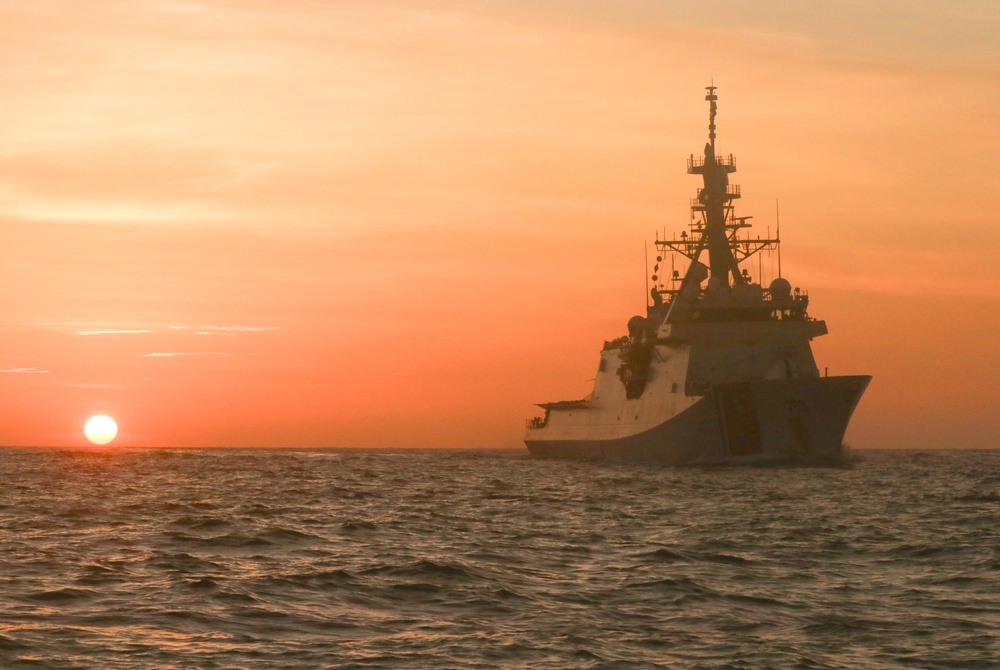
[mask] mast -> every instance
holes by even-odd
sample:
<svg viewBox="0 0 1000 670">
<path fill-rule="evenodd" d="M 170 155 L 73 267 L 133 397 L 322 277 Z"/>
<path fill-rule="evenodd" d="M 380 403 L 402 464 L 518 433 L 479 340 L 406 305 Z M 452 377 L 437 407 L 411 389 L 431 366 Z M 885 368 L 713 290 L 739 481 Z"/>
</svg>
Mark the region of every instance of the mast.
<svg viewBox="0 0 1000 670">
<path fill-rule="evenodd" d="M 697 204 L 692 205 L 694 210 L 703 212 L 704 222 L 704 236 L 709 256 L 710 279 L 709 284 L 710 291 L 730 288 L 733 283 L 738 284 L 743 283 L 736 260 L 731 252 L 727 228 L 727 215 L 732 200 L 740 197 L 738 187 L 729 185 L 729 174 L 737 170 L 732 156 L 717 157 L 715 152 L 717 103 L 718 96 L 715 92 L 718 88 L 712 85 L 706 88 L 707 94 L 704 99 L 709 102 L 709 142 L 705 145 L 703 158 L 699 160 L 691 156 L 688 167 L 688 174 L 700 174 L 703 178 L 703 186 L 698 193 Z"/>
<path fill-rule="evenodd" d="M 686 172 L 703 176 L 703 185 L 691 201 L 691 217 L 687 231 L 681 232 L 680 238 L 656 240 L 656 250 L 680 254 L 690 261 L 684 277 L 670 276 L 675 288 L 665 289 L 653 275 L 654 290 L 672 295 L 665 321 L 672 322 L 689 310 L 701 314 L 696 318 L 705 318 L 705 308 L 716 313 L 735 305 L 731 289 L 741 287 L 739 305 L 746 306 L 746 295 L 756 295 L 741 290 L 743 286 L 754 284 L 748 270 L 741 270 L 740 264 L 761 251 L 775 249 L 779 240 L 768 235 L 764 238 L 741 234 L 741 230 L 751 228 L 750 216 L 735 216 L 733 201 L 740 198 L 740 186 L 729 183 L 729 175 L 737 170 L 732 154 L 718 155 L 716 150 L 718 101 L 717 86 L 707 86 L 705 99 L 709 104 L 708 142 L 704 146 L 704 156 L 689 155 Z M 699 261 L 704 252 L 708 253 L 707 265 Z"/>
<path fill-rule="evenodd" d="M 717 103 L 718 97 L 715 93 L 716 87 L 713 85 L 706 87 L 708 94 L 705 99 L 710 102 L 709 138 L 710 144 L 714 154 L 715 147 L 716 131 L 715 119 L 717 112 Z"/>
</svg>

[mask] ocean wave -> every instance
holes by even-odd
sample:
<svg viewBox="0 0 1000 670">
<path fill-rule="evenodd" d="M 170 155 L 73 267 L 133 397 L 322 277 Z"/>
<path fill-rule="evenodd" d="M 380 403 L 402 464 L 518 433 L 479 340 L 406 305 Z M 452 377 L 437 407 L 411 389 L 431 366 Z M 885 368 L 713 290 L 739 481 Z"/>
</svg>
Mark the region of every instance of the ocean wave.
<svg viewBox="0 0 1000 670">
<path fill-rule="evenodd" d="M 215 668 L 289 667 L 741 668 L 788 667 L 856 670 L 993 668 L 1000 615 L 1000 538 L 995 515 L 1000 453 L 864 453 L 852 470 L 655 468 L 531 460 L 519 451 L 379 451 L 121 450 L 94 457 L 62 450 L 0 450 L 4 484 L 0 492 L 0 667 Z"/>
</svg>

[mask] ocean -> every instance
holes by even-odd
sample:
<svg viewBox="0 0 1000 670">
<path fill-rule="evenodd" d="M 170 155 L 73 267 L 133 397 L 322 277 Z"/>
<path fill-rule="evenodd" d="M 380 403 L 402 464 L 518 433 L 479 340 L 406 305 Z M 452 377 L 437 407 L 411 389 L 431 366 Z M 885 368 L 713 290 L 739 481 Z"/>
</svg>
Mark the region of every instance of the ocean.
<svg viewBox="0 0 1000 670">
<path fill-rule="evenodd" d="M 591 668 L 798 669 L 1000 668 L 1000 451 L 859 452 L 849 468 L 675 468 L 533 460 L 522 450 L 76 450 L 8 448 L 0 451 L 0 668 Z"/>
</svg>

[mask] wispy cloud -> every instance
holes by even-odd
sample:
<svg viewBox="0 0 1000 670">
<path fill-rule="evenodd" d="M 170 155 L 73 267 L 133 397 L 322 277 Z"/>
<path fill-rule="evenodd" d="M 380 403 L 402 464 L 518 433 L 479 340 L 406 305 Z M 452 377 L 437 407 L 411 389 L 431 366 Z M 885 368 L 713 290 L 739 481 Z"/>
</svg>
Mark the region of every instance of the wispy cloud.
<svg viewBox="0 0 1000 670">
<path fill-rule="evenodd" d="M 75 331 L 75 335 L 89 336 L 96 335 L 119 334 L 142 334 L 155 332 L 154 330 L 148 329 L 103 329 L 101 330 L 87 330 Z"/>
<path fill-rule="evenodd" d="M 176 331 L 180 332 L 191 331 L 196 335 L 236 335 L 242 333 L 253 333 L 275 331 L 280 330 L 276 327 L 266 326 L 236 325 L 232 326 L 198 326 L 173 325 L 165 327 L 167 331 Z M 118 328 L 95 328 L 74 331 L 73 334 L 83 336 L 108 335 L 146 334 L 158 332 L 158 329 L 148 328 L 136 328 L 132 329 Z"/>
<path fill-rule="evenodd" d="M 237 354 L 226 352 L 153 352 L 155 353 L 141 354 L 140 357 L 162 358 L 169 357 L 207 356 L 233 356 Z"/>
<path fill-rule="evenodd" d="M 239 333 L 248 333 L 275 331 L 279 328 L 272 326 L 256 326 L 244 325 L 222 326 L 199 326 L 177 325 L 167 326 L 167 330 L 182 331 L 192 330 L 194 335 L 235 335 Z"/>
<path fill-rule="evenodd" d="M 51 371 L 32 367 L 10 367 L 12 368 L 0 369 L 0 373 L 10 373 L 33 374 L 47 374 Z"/>
<path fill-rule="evenodd" d="M 197 327 L 197 330 L 207 332 L 209 331 L 214 332 L 230 333 L 243 332 L 261 332 L 278 330 L 277 328 L 272 326 L 246 326 L 239 325 L 235 326 L 201 326 Z"/>
</svg>

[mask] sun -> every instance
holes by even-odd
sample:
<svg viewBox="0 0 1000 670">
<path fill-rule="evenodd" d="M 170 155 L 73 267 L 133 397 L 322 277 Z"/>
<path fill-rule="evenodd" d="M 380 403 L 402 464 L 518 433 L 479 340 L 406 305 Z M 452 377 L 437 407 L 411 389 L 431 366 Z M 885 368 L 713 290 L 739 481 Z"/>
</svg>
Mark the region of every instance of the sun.
<svg viewBox="0 0 1000 670">
<path fill-rule="evenodd" d="M 95 444 L 100 445 L 108 444 L 116 437 L 118 430 L 116 422 L 110 417 L 103 415 L 98 415 L 90 418 L 86 423 L 84 427 L 84 431 L 85 435 L 89 441 Z"/>
</svg>

